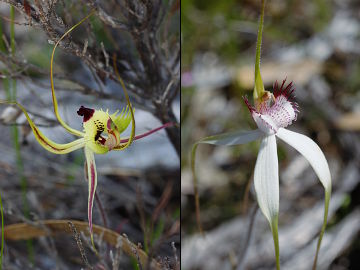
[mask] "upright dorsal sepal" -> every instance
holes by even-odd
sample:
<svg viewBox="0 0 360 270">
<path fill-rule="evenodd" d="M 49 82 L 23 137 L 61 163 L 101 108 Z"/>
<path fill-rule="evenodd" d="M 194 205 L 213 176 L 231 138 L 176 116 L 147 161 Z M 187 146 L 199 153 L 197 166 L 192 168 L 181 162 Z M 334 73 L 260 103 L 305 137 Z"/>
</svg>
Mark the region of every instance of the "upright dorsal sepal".
<svg viewBox="0 0 360 270">
<path fill-rule="evenodd" d="M 260 60 L 261 52 L 262 36 L 263 28 L 264 16 L 265 4 L 265 0 L 262 0 L 261 7 L 261 12 L 259 25 L 258 32 L 256 49 L 255 70 L 255 84 L 253 94 L 254 101 L 255 105 L 257 103 L 259 99 L 261 99 L 265 92 L 264 86 L 263 83 L 260 72 Z"/>
</svg>

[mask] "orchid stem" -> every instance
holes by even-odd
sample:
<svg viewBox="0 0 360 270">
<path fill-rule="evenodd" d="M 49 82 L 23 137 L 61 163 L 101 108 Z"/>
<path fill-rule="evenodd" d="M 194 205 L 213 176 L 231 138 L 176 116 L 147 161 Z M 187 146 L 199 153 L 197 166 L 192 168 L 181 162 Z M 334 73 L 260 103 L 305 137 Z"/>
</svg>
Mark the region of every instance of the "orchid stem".
<svg viewBox="0 0 360 270">
<path fill-rule="evenodd" d="M 277 217 L 273 219 L 271 228 L 272 228 L 273 239 L 274 243 L 275 252 L 276 260 L 276 269 L 279 270 L 280 270 L 280 252 L 279 247 L 278 230 L 278 217 Z"/>
<path fill-rule="evenodd" d="M 327 224 L 328 212 L 330 200 L 331 194 L 331 187 L 325 194 L 325 207 L 324 216 L 324 220 L 320 233 L 317 245 L 316 252 L 313 264 L 312 270 L 316 270 L 317 266 L 318 255 L 319 253 L 322 240 Z"/>
</svg>

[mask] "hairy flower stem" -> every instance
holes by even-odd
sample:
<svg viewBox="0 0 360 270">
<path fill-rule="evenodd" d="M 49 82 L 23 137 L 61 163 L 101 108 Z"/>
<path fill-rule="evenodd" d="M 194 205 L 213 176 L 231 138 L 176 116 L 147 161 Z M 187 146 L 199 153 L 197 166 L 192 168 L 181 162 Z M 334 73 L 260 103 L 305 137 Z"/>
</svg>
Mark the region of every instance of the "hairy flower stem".
<svg viewBox="0 0 360 270">
<path fill-rule="evenodd" d="M 253 93 L 254 102 L 256 103 L 263 95 L 265 92 L 263 83 L 260 72 L 260 62 L 261 52 L 262 36 L 264 20 L 265 4 L 265 0 L 261 0 L 261 12 L 259 25 L 257 39 L 256 51 L 255 66 L 255 85 Z"/>
</svg>

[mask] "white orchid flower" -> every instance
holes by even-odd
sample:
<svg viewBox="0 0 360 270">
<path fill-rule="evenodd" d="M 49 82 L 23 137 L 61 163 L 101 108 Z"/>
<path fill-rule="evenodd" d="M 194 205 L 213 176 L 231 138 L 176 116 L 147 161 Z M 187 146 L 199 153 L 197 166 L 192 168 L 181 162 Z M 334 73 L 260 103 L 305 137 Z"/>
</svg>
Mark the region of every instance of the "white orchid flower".
<svg viewBox="0 0 360 270">
<path fill-rule="evenodd" d="M 254 182 L 257 199 L 260 208 L 270 225 L 272 232 L 274 241 L 276 261 L 276 267 L 280 270 L 280 257 L 278 237 L 279 193 L 279 182 L 278 161 L 276 141 L 276 136 L 293 147 L 306 158 L 314 170 L 325 190 L 325 202 L 323 224 L 320 232 L 314 261 L 312 269 L 316 269 L 317 259 L 323 235 L 325 231 L 331 194 L 331 177 L 329 167 L 325 157 L 318 145 L 310 138 L 301 134 L 285 129 L 295 121 L 299 112 L 298 105 L 293 98 L 294 88 L 292 82 L 285 86 L 286 78 L 282 83 L 280 87 L 275 81 L 273 92 L 265 91 L 260 72 L 260 54 L 262 35 L 264 11 L 265 2 L 262 0 L 262 7 L 258 34 L 255 67 L 255 85 L 253 94 L 255 107 L 250 104 L 247 98 L 243 98 L 251 113 L 252 117 L 257 125 L 258 129 L 250 131 L 238 131 L 207 137 L 202 139 L 194 144 L 192 151 L 192 163 L 191 163 L 193 175 L 197 222 L 201 232 L 198 191 L 197 190 L 197 181 L 195 171 L 195 162 L 196 150 L 199 144 L 226 145 L 239 145 L 260 139 L 261 143 L 254 171 Z"/>
<path fill-rule="evenodd" d="M 199 141 L 194 145 L 192 153 L 192 166 L 196 191 L 197 219 L 199 225 L 200 223 L 198 208 L 199 205 L 195 172 L 195 157 L 197 146 L 201 144 L 224 145 L 239 145 L 260 139 L 261 143 L 254 171 L 254 183 L 257 199 L 259 206 L 269 223 L 273 234 L 277 261 L 279 256 L 278 231 L 279 199 L 279 182 L 278 161 L 276 141 L 276 136 L 293 147 L 305 157 L 313 168 L 325 190 L 325 208 L 323 224 L 319 238 L 314 265 L 316 265 L 317 257 L 321 242 L 325 229 L 327 221 L 328 209 L 331 192 L 331 178 L 328 164 L 323 153 L 317 144 L 307 136 L 285 129 L 295 121 L 299 112 L 297 103 L 293 101 L 292 96 L 294 90 L 292 82 L 285 86 L 285 79 L 280 86 L 275 81 L 273 94 L 267 91 L 266 98 L 261 101 L 256 108 L 250 105 L 246 97 L 245 102 L 249 109 L 253 118 L 259 128 L 251 131 L 240 131 L 207 137 Z"/>
</svg>

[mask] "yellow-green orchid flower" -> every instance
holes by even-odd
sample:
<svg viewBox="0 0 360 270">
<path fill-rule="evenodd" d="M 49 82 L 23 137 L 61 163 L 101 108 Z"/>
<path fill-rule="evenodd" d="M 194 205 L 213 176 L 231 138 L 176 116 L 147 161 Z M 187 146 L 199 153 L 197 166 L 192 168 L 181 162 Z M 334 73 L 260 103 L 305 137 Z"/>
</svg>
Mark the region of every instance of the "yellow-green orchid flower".
<svg viewBox="0 0 360 270">
<path fill-rule="evenodd" d="M 145 133 L 135 136 L 135 125 L 134 110 L 130 102 L 125 86 L 118 73 L 116 66 L 116 61 L 114 58 L 114 69 L 122 86 L 127 104 L 127 107 L 120 112 L 116 111 L 110 115 L 108 111 L 98 110 L 81 106 L 77 112 L 78 115 L 83 117 L 83 130 L 81 131 L 72 128 L 64 122 L 59 113 L 57 99 L 55 93 L 53 77 L 53 62 L 55 51 L 58 45 L 64 37 L 89 17 L 93 14 L 91 13 L 66 32 L 56 43 L 53 49 L 51 59 L 51 71 L 50 71 L 52 99 L 56 117 L 61 125 L 70 133 L 80 138 L 65 144 L 60 144 L 53 141 L 44 135 L 35 124 L 30 117 L 26 110 L 22 105 L 15 101 L 0 100 L 0 104 L 10 104 L 18 106 L 24 114 L 39 144 L 48 151 L 57 154 L 66 154 L 84 147 L 87 169 L 88 191 L 88 219 L 91 238 L 93 245 L 92 222 L 92 214 L 93 204 L 97 183 L 97 175 L 94 154 L 104 154 L 112 150 L 117 151 L 125 150 L 133 141 L 149 135 L 159 130 L 173 125 L 173 123 L 168 123 Z M 131 122 L 131 133 L 129 137 L 123 138 L 121 134 L 127 129 Z"/>
</svg>

